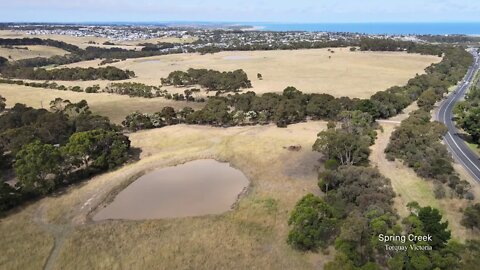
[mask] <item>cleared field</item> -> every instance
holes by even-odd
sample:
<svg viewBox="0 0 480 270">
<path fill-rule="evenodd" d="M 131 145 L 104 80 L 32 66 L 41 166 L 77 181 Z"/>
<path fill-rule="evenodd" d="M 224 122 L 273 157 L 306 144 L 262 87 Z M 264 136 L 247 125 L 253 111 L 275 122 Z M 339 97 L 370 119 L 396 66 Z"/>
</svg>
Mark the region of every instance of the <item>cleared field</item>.
<svg viewBox="0 0 480 270">
<path fill-rule="evenodd" d="M 463 215 L 461 211 L 471 202 L 463 199 L 449 198 L 438 200 L 434 197 L 433 191 L 434 187 L 432 181 L 427 181 L 417 176 L 413 169 L 406 167 L 401 161 L 397 160 L 393 162 L 386 160 L 384 150 L 387 146 L 392 132 L 398 124 L 392 123 L 382 123 L 383 132 L 379 133 L 375 145 L 371 146 L 372 151 L 370 158 L 372 165 L 377 167 L 383 175 L 391 179 L 392 186 L 397 195 L 395 199 L 395 207 L 400 215 L 405 218 L 409 213 L 406 204 L 412 201 L 416 201 L 423 206 L 431 206 L 439 209 L 449 222 L 449 227 L 452 231 L 452 237 L 463 242 L 467 239 L 475 238 L 474 234 L 459 223 Z M 463 169 L 459 164 L 454 164 L 455 168 L 462 178 L 472 183 L 472 191 L 476 197 L 475 201 L 479 203 L 480 190 L 479 186 L 471 181 L 474 181 Z M 397 116 L 396 120 L 401 121 L 407 116 L 405 114 Z"/>
<path fill-rule="evenodd" d="M 376 92 L 384 90 L 395 85 L 403 85 L 416 74 L 424 74 L 424 69 L 432 63 L 438 62 L 442 59 L 438 57 L 413 54 L 388 52 L 352 52 L 347 48 L 334 48 L 332 53 L 326 49 L 270 51 L 234 52 L 225 52 L 204 55 L 196 54 L 183 54 L 159 56 L 128 60 L 112 64 L 116 67 L 135 71 L 137 77 L 130 80 L 152 85 L 161 85 L 161 77 L 167 77 L 171 71 L 193 68 L 205 68 L 223 71 L 231 71 L 237 69 L 244 69 L 252 82 L 253 88 L 249 89 L 258 93 L 275 92 L 281 91 L 288 86 L 294 86 L 305 92 L 312 93 L 327 93 L 337 96 L 343 96 L 367 98 Z M 77 66 L 81 67 L 98 66 L 98 61 L 89 61 L 71 64 L 67 66 L 73 67 Z M 172 92 L 184 92 L 182 88 L 169 87 L 168 90 Z M 257 72 L 262 74 L 263 80 L 257 80 Z M 90 85 L 95 82 L 82 82 Z"/>
<path fill-rule="evenodd" d="M 0 47 L 0 56 L 6 58 L 10 60 L 18 60 L 39 57 L 43 57 L 48 58 L 57 55 L 64 55 L 69 53 L 64 50 L 54 47 L 39 45 L 34 46 L 14 46 L 14 48 L 10 48 Z M 21 48 L 28 48 L 26 49 L 19 49 Z"/>
<path fill-rule="evenodd" d="M 308 122 L 279 129 L 272 125 L 251 127 L 218 128 L 180 125 L 130 134 L 132 146 L 141 149 L 140 161 L 126 165 L 118 170 L 101 175 L 57 195 L 42 200 L 32 205 L 32 209 L 42 206 L 41 216 L 45 223 L 68 227 L 65 234 L 56 234 L 56 239 L 64 239 L 63 244 L 55 247 L 58 255 L 50 259 L 48 263 L 55 269 L 174 269 L 310 269 L 319 268 L 334 255 L 300 253 L 292 250 L 286 243 L 288 213 L 300 197 L 309 192 L 319 193 L 317 185 L 317 171 L 320 155 L 310 150 L 318 132 L 326 127 L 325 122 Z M 154 169 L 182 163 L 200 158 L 210 158 L 229 162 L 244 173 L 250 180 L 251 186 L 234 210 L 225 214 L 191 218 L 139 221 L 107 221 L 95 223 L 90 220 L 92 209 L 107 198 L 112 191 L 118 191 L 139 176 Z M 15 241 L 7 246 L 3 237 L 0 241 L 0 253 L 9 248 L 13 257 L 24 254 Z M 296 144 L 302 145 L 302 151 L 292 152 L 283 147 Z M 29 237 L 25 233 L 18 231 L 18 237 Z"/>
<path fill-rule="evenodd" d="M 191 107 L 195 109 L 201 107 L 202 103 L 173 101 L 162 98 L 151 98 L 153 99 L 123 96 L 114 94 L 100 93 L 90 93 L 53 90 L 29 87 L 16 85 L 0 84 L 0 95 L 7 99 L 7 106 L 10 107 L 17 103 L 22 103 L 35 108 L 49 108 L 50 101 L 58 97 L 69 100 L 72 102 L 77 102 L 83 99 L 87 101 L 92 111 L 108 117 L 115 123 L 120 123 L 124 120 L 126 115 L 136 111 L 147 113 L 151 113 L 159 111 L 166 106 L 170 106 L 177 109 L 181 109 L 187 106 Z"/>
</svg>

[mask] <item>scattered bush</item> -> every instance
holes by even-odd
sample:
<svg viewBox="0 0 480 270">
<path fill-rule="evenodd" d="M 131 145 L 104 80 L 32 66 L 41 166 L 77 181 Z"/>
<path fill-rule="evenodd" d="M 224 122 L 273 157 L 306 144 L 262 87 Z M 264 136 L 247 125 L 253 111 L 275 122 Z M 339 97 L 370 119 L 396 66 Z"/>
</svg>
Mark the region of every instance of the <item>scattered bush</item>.
<svg viewBox="0 0 480 270">
<path fill-rule="evenodd" d="M 476 203 L 467 207 L 464 211 L 462 221 L 461 219 L 461 224 L 466 227 L 470 229 L 480 229 L 480 203 Z"/>
<path fill-rule="evenodd" d="M 436 199 L 442 199 L 446 197 L 446 192 L 444 187 L 442 183 L 436 182 L 435 181 L 434 188 L 434 195 Z"/>
</svg>

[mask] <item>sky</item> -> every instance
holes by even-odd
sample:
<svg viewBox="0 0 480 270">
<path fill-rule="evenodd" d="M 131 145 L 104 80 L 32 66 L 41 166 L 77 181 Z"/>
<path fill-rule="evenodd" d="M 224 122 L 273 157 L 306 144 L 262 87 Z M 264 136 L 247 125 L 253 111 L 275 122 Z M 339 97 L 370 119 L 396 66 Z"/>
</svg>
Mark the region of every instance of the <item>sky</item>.
<svg viewBox="0 0 480 270">
<path fill-rule="evenodd" d="M 480 22 L 480 0 L 323 0 L 80 0 L 0 0 L 0 21 L 5 22 L 164 22 L 173 21 L 248 22 L 319 23 L 374 22 Z"/>
</svg>

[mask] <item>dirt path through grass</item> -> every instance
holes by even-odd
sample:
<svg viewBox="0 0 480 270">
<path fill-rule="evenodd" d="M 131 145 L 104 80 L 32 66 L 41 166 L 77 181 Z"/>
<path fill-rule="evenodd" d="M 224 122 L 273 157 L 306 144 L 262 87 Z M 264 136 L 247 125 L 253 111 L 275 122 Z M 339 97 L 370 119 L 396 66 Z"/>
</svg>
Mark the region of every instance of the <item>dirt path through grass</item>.
<svg viewBox="0 0 480 270">
<path fill-rule="evenodd" d="M 33 219 L 36 224 L 40 226 L 43 230 L 51 234 L 54 238 L 54 244 L 52 249 L 44 266 L 44 270 L 49 270 L 53 269 L 53 266 L 56 259 L 66 238 L 73 230 L 73 226 L 70 224 L 54 224 L 46 222 L 44 216 L 44 208 L 42 203 L 38 208 L 34 214 Z"/>
</svg>

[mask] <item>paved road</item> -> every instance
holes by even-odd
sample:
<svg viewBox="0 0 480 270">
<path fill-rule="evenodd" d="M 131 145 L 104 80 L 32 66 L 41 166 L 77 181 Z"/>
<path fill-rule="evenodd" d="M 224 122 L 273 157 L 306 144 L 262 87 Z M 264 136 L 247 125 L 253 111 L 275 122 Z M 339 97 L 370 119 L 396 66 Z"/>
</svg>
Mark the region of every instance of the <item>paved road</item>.
<svg viewBox="0 0 480 270">
<path fill-rule="evenodd" d="M 452 111 L 456 102 L 464 97 L 471 84 L 475 74 L 475 72 L 479 67 L 479 57 L 476 52 L 471 51 L 475 58 L 475 63 L 471 67 L 465 77 L 463 82 L 458 86 L 454 93 L 448 96 L 448 98 L 443 101 L 437 110 L 436 119 L 446 125 L 448 129 L 447 133 L 444 137 L 444 141 L 455 158 L 472 176 L 480 184 L 480 160 L 476 153 L 474 153 L 458 135 L 458 131 L 453 121 L 453 115 Z"/>
</svg>

